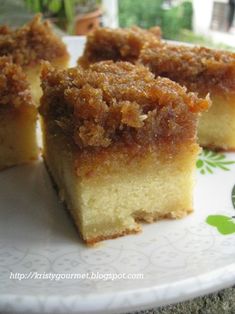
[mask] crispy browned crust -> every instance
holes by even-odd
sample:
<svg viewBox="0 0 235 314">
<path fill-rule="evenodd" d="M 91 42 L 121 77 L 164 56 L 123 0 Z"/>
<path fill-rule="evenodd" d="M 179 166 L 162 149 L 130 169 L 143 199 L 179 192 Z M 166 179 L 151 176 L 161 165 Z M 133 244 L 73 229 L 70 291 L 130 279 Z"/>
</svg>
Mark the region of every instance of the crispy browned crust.
<svg viewBox="0 0 235 314">
<path fill-rule="evenodd" d="M 197 47 L 176 45 L 159 42 L 157 43 L 147 43 L 142 50 L 138 62 L 146 66 L 157 76 L 167 77 L 186 87 L 191 91 L 199 92 L 201 95 L 205 95 L 210 92 L 214 94 L 219 94 L 235 93 L 235 53 L 229 52 L 227 51 L 215 50 L 203 47 Z"/>
<path fill-rule="evenodd" d="M 12 62 L 12 58 L 8 57 L 0 57 L 0 114 L 3 110 L 16 109 L 21 109 L 26 106 L 30 106 L 33 105 L 33 102 L 30 91 L 26 76 L 23 72 L 22 68 Z"/>
<path fill-rule="evenodd" d="M 177 216 L 173 216 L 172 214 L 159 215 L 159 213 L 152 213 L 147 215 L 146 213 L 136 213 L 135 217 L 134 217 L 136 222 L 145 223 L 152 223 L 159 220 L 168 219 L 179 219 L 194 211 L 192 209 L 188 209 L 184 211 L 183 210 L 181 214 Z M 137 225 L 136 229 L 127 229 L 119 233 L 113 234 L 109 236 L 100 236 L 93 238 L 85 239 L 82 237 L 85 243 L 92 246 L 96 244 L 98 242 L 105 240 L 113 239 L 127 235 L 134 234 L 136 234 L 142 231 L 142 229 L 141 225 Z M 77 227 L 78 228 L 77 224 L 75 223 Z"/>
<path fill-rule="evenodd" d="M 209 102 L 205 99 L 199 99 L 194 93 L 187 93 L 185 88 L 165 78 L 156 78 L 142 65 L 136 66 L 126 62 L 117 62 L 107 61 L 91 65 L 88 69 L 74 68 L 62 71 L 45 64 L 42 73 L 42 82 L 43 96 L 41 100 L 40 112 L 45 119 L 50 122 L 49 132 L 63 132 L 74 144 L 80 150 L 106 148 L 120 143 L 126 146 L 136 145 L 141 146 L 156 144 L 166 144 L 173 146 L 178 143 L 195 141 L 197 113 L 207 109 Z"/>
<path fill-rule="evenodd" d="M 84 53 L 78 62 L 81 66 L 88 67 L 92 63 L 103 60 L 124 61 L 128 61 L 134 63 L 140 63 L 146 65 L 157 76 L 167 77 L 186 87 L 191 91 L 198 92 L 204 96 L 211 92 L 215 94 L 224 94 L 227 98 L 227 92 L 235 94 L 235 53 L 220 50 L 216 50 L 203 47 L 197 47 L 169 44 L 160 40 L 160 33 L 159 29 L 154 36 L 151 30 L 144 30 L 139 28 L 119 29 L 111 29 L 105 28 L 103 29 L 97 29 L 88 36 Z"/>
<path fill-rule="evenodd" d="M 167 214 L 159 214 L 158 212 L 152 213 L 147 213 L 143 211 L 137 212 L 135 213 L 134 218 L 136 222 L 147 223 L 152 223 L 159 220 L 168 219 L 179 219 L 193 212 L 193 209 L 191 208 L 180 211 L 179 213 L 172 212 Z"/>
<path fill-rule="evenodd" d="M 106 240 L 114 239 L 120 237 L 126 236 L 127 235 L 136 234 L 142 231 L 141 225 L 138 229 L 127 229 L 119 233 L 113 234 L 109 236 L 99 236 L 94 238 L 84 239 L 83 237 L 84 242 L 88 245 L 92 247 L 93 246 L 99 242 Z"/>
<path fill-rule="evenodd" d="M 119 28 L 115 29 L 107 28 L 100 28 L 96 29 L 87 36 L 87 40 L 84 53 L 82 57 L 78 61 L 79 64 L 86 67 L 91 63 L 104 60 L 125 61 L 129 61 L 134 62 L 138 57 L 141 50 L 143 46 L 146 42 L 151 42 L 158 41 L 161 37 L 161 29 L 158 27 L 150 28 L 149 30 L 145 30 L 138 27 L 133 27 L 131 28 Z"/>
<path fill-rule="evenodd" d="M 65 45 L 60 38 L 56 36 L 53 32 L 50 24 L 48 21 L 42 22 L 40 15 L 36 15 L 30 22 L 22 27 L 15 30 L 8 28 L 10 27 L 4 26 L 0 27 L 0 56 L 5 56 L 3 55 L 11 56 L 14 62 L 23 66 L 30 66 L 43 60 L 53 61 L 55 58 L 68 57 L 68 53 Z"/>
</svg>

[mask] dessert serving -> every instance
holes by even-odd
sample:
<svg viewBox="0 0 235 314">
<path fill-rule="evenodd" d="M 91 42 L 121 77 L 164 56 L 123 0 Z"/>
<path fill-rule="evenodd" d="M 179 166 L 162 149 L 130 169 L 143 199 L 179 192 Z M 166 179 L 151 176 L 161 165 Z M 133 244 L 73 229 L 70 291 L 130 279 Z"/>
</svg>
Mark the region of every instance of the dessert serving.
<svg viewBox="0 0 235 314">
<path fill-rule="evenodd" d="M 200 117 L 198 131 L 199 142 L 202 146 L 213 149 L 226 150 L 235 150 L 235 54 L 230 52 L 222 51 L 218 51 L 206 48 L 200 47 L 183 46 L 160 43 L 156 44 L 146 44 L 142 50 L 140 55 L 139 62 L 147 67 L 157 76 L 167 77 L 188 88 L 189 91 L 197 92 L 202 97 L 209 94 L 212 101 L 212 107 Z"/>
<path fill-rule="evenodd" d="M 161 41 L 159 35 L 157 40 L 151 32 L 137 28 L 117 30 L 106 29 L 94 31 L 88 36 L 84 54 L 77 62 L 86 68 L 92 62 L 103 60 L 111 60 L 116 61 L 120 60 L 129 61 L 133 63 L 140 63 L 146 66 L 157 76 L 167 77 L 188 88 L 188 91 L 197 92 L 200 97 L 205 97 L 209 93 L 213 104 L 209 110 L 201 115 L 198 130 L 199 144 L 204 147 L 219 150 L 235 150 L 235 54 L 224 51 L 218 51 L 202 47 L 196 47 L 168 44 Z M 132 37 L 137 38 L 137 43 L 129 39 L 130 33 Z"/>
<path fill-rule="evenodd" d="M 160 40 L 161 36 L 161 29 L 158 27 L 154 27 L 147 30 L 142 29 L 138 27 L 134 27 L 130 28 L 119 28 L 115 29 L 107 28 L 100 28 L 96 29 L 88 35 L 84 52 L 83 56 L 79 60 L 79 64 L 86 68 L 89 64 L 100 61 L 105 60 L 124 61 L 135 62 L 139 56 L 141 50 L 144 44 L 148 42 L 155 42 Z"/>
<path fill-rule="evenodd" d="M 13 63 L 10 57 L 0 57 L 0 144 L 1 142 L 0 151 L 0 170 L 12 166 L 28 162 L 37 159 L 38 155 L 38 150 L 36 138 L 36 126 L 37 112 L 32 99 L 28 82 L 24 73 L 23 72 L 21 67 Z"/>
<path fill-rule="evenodd" d="M 42 117 L 42 122 L 44 145 L 44 158 L 48 169 L 59 191 L 60 198 L 65 202 L 85 243 L 93 243 L 103 240 L 141 231 L 140 221 L 150 222 L 164 218 L 181 218 L 192 211 L 192 198 L 195 164 L 199 149 L 196 139 L 197 115 L 208 107 L 208 101 L 197 97 L 194 93 L 187 93 L 186 89 L 166 78 L 157 78 L 146 68 L 141 65 L 137 66 L 127 62 L 117 62 L 107 61 L 93 64 L 87 69 L 79 67 L 66 70 L 58 70 L 45 63 L 42 70 L 42 84 L 43 94 L 39 110 Z"/>
<path fill-rule="evenodd" d="M 39 99 L 41 95 L 40 80 L 40 64 L 42 60 L 49 60 L 55 67 L 63 68 L 67 66 L 69 58 L 65 45 L 60 38 L 56 36 L 53 32 L 49 22 L 48 21 L 42 22 L 40 15 L 36 15 L 29 23 L 22 27 L 14 30 L 6 26 L 0 26 L 0 56 L 11 56 L 14 63 L 22 66 L 25 74 L 26 73 L 27 77 L 35 103 L 39 105 Z"/>
</svg>

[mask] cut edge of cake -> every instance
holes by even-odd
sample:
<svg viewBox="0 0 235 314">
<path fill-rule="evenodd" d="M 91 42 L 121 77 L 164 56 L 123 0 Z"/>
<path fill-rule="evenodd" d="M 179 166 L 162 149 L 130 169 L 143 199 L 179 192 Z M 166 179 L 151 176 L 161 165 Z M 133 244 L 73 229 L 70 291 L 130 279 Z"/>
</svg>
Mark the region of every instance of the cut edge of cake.
<svg viewBox="0 0 235 314">
<path fill-rule="evenodd" d="M 56 187 L 60 200 L 64 202 L 65 206 L 72 216 L 75 224 L 83 240 L 88 244 L 94 244 L 99 241 L 116 238 L 120 236 L 137 233 L 142 230 L 141 222 L 151 223 L 161 219 L 178 219 L 184 217 L 193 211 L 192 194 L 195 181 L 195 167 L 196 159 L 200 150 L 198 144 L 188 145 L 180 150 L 176 161 L 174 156 L 169 156 L 168 160 L 159 161 L 158 152 L 150 152 L 150 161 L 146 164 L 146 155 L 139 158 L 135 166 L 126 164 L 123 170 L 123 157 L 120 157 L 120 163 L 114 163 L 106 158 L 105 163 L 114 164 L 113 172 L 110 168 L 111 174 L 105 173 L 103 176 L 102 164 L 99 170 L 100 175 L 96 177 L 96 174 L 87 178 L 82 179 L 77 175 L 76 166 L 77 161 L 71 150 L 66 144 L 63 136 L 51 136 L 46 132 L 44 126 L 44 160 L 53 183 Z M 143 162 L 142 175 L 140 174 L 141 162 Z M 91 225 L 85 223 L 90 220 Z M 63 146 L 63 153 L 60 151 Z M 98 163 L 95 167 L 99 168 Z M 118 204 L 118 208 L 114 206 Z"/>
<path fill-rule="evenodd" d="M 206 110 L 209 104 L 208 99 L 199 99 L 194 93 L 187 93 L 185 88 L 165 78 L 156 78 L 143 66 L 136 66 L 126 62 L 101 62 L 91 65 L 89 69 L 75 68 L 62 71 L 54 69 L 48 63 L 43 66 L 42 79 L 43 94 L 39 110 L 42 118 L 44 149 L 43 156 L 49 172 L 58 189 L 60 197 L 65 202 L 84 241 L 91 244 L 98 241 L 141 231 L 141 226 L 138 221 L 152 222 L 161 218 L 180 218 L 193 211 L 192 196 L 196 158 L 200 149 L 196 141 L 196 126 L 199 112 Z"/>
</svg>

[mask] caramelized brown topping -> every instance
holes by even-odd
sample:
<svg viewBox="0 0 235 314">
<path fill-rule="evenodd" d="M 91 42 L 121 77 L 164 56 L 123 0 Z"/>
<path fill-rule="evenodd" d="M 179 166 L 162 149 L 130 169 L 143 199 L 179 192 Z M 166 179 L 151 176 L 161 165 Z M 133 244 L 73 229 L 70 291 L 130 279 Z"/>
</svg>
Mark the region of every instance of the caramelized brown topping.
<svg viewBox="0 0 235 314">
<path fill-rule="evenodd" d="M 131 27 L 133 28 L 122 29 L 98 28 L 88 35 L 85 49 L 84 54 L 79 60 L 80 64 L 85 67 L 91 63 L 99 61 L 107 60 L 120 61 L 135 61 L 138 57 L 141 50 L 143 46 L 146 42 L 154 42 L 159 40 L 161 36 L 161 31 L 159 27 L 155 27 L 148 30 L 146 30 L 136 27 Z"/>
<path fill-rule="evenodd" d="M 54 59 L 52 58 L 66 56 L 67 54 L 66 48 L 63 42 L 54 34 L 48 21 L 42 22 L 40 15 L 36 15 L 33 20 L 21 28 L 13 30 L 5 26 L 0 27 L 0 56 L 5 56 L 3 55 L 12 56 L 13 62 L 14 62 L 23 66 L 29 65 L 37 63 L 41 60 L 46 60 L 50 61 Z"/>
<path fill-rule="evenodd" d="M 185 141 L 195 141 L 197 114 L 208 107 L 208 100 L 200 99 L 193 93 L 187 93 L 185 88 L 165 78 L 154 79 L 154 75 L 142 65 L 136 66 L 126 62 L 117 62 L 107 61 L 91 65 L 88 69 L 76 68 L 65 70 L 57 70 L 45 63 L 42 73 L 42 82 L 43 96 L 41 102 L 40 112 L 48 122 L 54 121 L 57 129 L 53 131 L 58 133 L 58 128 L 68 136 L 79 148 L 90 147 L 107 147 L 115 143 L 121 143 L 125 145 L 146 145 L 166 142 L 171 145 Z"/>
<path fill-rule="evenodd" d="M 172 79 L 182 85 L 184 85 L 191 91 L 198 91 L 201 95 L 205 95 L 209 92 L 215 92 L 224 93 L 229 92 L 235 92 L 235 54 L 230 52 L 214 50 L 202 47 L 183 46 L 160 43 L 148 44 L 142 49 L 139 60 L 139 62 L 148 67 L 157 77 L 158 75 Z"/>
<path fill-rule="evenodd" d="M 33 104 L 31 95 L 26 77 L 23 72 L 21 67 L 17 65 L 12 63 L 12 59 L 9 57 L 0 57 L 0 110 L 11 109 L 13 108 L 16 109 L 22 106 L 32 105 Z"/>
</svg>

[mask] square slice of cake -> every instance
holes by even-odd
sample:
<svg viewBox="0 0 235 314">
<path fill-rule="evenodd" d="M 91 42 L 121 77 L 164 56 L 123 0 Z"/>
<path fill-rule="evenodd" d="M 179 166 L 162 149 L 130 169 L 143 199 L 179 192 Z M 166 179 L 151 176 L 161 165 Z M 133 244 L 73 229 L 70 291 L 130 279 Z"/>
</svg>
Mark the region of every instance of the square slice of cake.
<svg viewBox="0 0 235 314">
<path fill-rule="evenodd" d="M 36 129 L 37 111 L 32 100 L 29 85 L 21 67 L 15 64 L 13 64 L 11 59 L 7 57 L 0 57 L 0 145 L 0 170 L 12 166 L 32 161 L 38 158 L 38 150 L 36 136 Z"/>
<path fill-rule="evenodd" d="M 157 76 L 167 77 L 184 86 L 190 91 L 198 93 L 201 98 L 209 94 L 212 101 L 212 105 L 207 112 L 203 113 L 200 118 L 198 130 L 199 144 L 204 147 L 219 150 L 235 151 L 235 54 L 227 51 L 220 51 L 201 47 L 183 46 L 160 43 L 148 43 L 142 50 L 140 55 L 139 62 L 147 67 Z"/>
<path fill-rule="evenodd" d="M 83 56 L 77 62 L 84 67 L 88 67 L 90 63 L 94 63 L 100 61 L 108 60 L 119 61 L 124 61 L 135 62 L 139 56 L 141 50 L 144 44 L 148 42 L 152 42 L 159 41 L 161 37 L 161 29 L 158 27 L 154 27 L 147 30 L 142 29 L 138 27 L 134 27 L 130 28 L 119 28 L 115 29 L 105 28 L 100 28 L 96 29 L 90 33 L 87 37 L 86 45 Z"/>
<path fill-rule="evenodd" d="M 42 73 L 42 84 L 43 94 L 41 101 L 40 112 L 42 116 L 42 123 L 44 143 L 44 156 L 47 167 L 59 191 L 59 195 L 65 202 L 85 242 L 90 243 L 123 235 L 138 232 L 141 228 L 139 221 L 151 222 L 163 218 L 181 218 L 193 210 L 192 198 L 195 164 L 199 149 L 196 139 L 196 132 L 198 113 L 206 109 L 209 101 L 200 99 L 194 93 L 187 93 L 185 88 L 165 78 L 156 78 L 145 66 L 136 66 L 126 62 L 106 62 L 93 63 L 88 69 L 74 68 L 62 71 L 45 64 Z"/>
<path fill-rule="evenodd" d="M 9 27 L 5 26 L 0 27 L 0 56 L 11 56 L 14 63 L 22 66 L 25 73 L 26 73 L 28 81 L 30 85 L 31 91 L 35 104 L 38 105 L 41 94 L 40 81 L 40 75 L 41 61 L 43 60 L 50 61 L 55 67 L 62 68 L 68 67 L 69 56 L 65 45 L 59 37 L 54 33 L 50 24 L 48 21 L 42 21 L 40 15 L 36 15 L 29 23 L 18 29 L 10 29 Z"/>
</svg>

